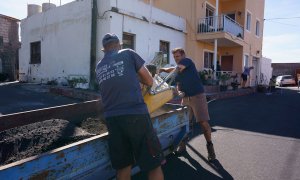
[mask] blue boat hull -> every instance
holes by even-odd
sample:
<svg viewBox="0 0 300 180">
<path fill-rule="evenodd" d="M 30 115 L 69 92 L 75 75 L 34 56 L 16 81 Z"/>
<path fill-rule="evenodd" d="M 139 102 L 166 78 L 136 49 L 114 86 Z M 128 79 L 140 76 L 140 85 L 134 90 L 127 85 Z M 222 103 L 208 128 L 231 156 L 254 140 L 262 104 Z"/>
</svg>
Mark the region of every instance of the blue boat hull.
<svg viewBox="0 0 300 180">
<path fill-rule="evenodd" d="M 96 136 L 68 145 L 43 154 L 25 159 L 0 167 L 0 179 L 7 179 L 11 180 L 18 179 L 79 179 L 87 179 L 92 176 L 96 176 L 100 179 L 107 179 L 111 178 L 115 175 L 115 171 L 111 166 L 108 151 L 107 138 L 108 134 L 106 133 L 101 135 Z M 165 154 L 171 153 L 177 146 L 189 130 L 187 109 L 179 108 L 152 118 L 153 125 L 156 130 Z M 139 168 L 135 167 L 133 173 L 139 172 Z"/>
</svg>

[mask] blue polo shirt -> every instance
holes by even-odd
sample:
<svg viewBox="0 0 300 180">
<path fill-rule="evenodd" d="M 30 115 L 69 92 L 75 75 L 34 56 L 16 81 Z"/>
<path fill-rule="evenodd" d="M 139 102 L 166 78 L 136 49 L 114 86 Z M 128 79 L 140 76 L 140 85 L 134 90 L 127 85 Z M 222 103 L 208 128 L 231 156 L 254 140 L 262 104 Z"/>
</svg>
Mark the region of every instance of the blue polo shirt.
<svg viewBox="0 0 300 180">
<path fill-rule="evenodd" d="M 104 108 L 104 116 L 107 117 L 132 114 L 147 114 L 148 110 L 146 105 L 144 102 L 139 82 L 137 73 L 142 66 L 145 62 L 136 52 L 130 49 L 125 49 L 118 51 L 112 51 L 105 53 L 104 57 L 97 65 L 96 70 L 96 74 L 98 82 L 100 86 L 99 90 Z"/>
<path fill-rule="evenodd" d="M 195 65 L 192 60 L 188 58 L 184 58 L 177 64 L 180 65 L 180 64 L 186 67 L 183 71 L 178 73 L 175 79 L 175 82 L 177 82 L 179 87 L 179 90 L 185 93 L 185 96 L 192 96 L 196 95 L 200 93 L 204 93 L 204 88 L 201 80 Z"/>
</svg>

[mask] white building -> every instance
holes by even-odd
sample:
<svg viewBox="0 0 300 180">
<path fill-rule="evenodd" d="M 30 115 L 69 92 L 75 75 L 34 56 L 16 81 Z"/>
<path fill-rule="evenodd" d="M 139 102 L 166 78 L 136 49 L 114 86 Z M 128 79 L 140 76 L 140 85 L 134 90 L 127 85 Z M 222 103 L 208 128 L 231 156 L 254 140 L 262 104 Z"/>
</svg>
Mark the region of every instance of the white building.
<svg viewBox="0 0 300 180">
<path fill-rule="evenodd" d="M 258 84 L 268 85 L 270 80 L 272 77 L 273 67 L 272 69 L 271 63 L 272 65 L 272 60 L 268 58 L 264 57 L 262 57 L 262 60 L 260 62 L 260 83 Z"/>
<path fill-rule="evenodd" d="M 183 18 L 176 16 L 153 7 L 138 0 L 78 0 L 59 7 L 55 7 L 51 4 L 45 3 L 43 5 L 51 5 L 49 9 L 43 7 L 43 12 L 40 12 L 41 7 L 34 5 L 29 5 L 29 16 L 21 21 L 21 33 L 22 45 L 19 53 L 20 80 L 31 82 L 47 83 L 52 80 L 58 81 L 74 77 L 83 77 L 89 81 L 92 76 L 96 62 L 103 57 L 102 46 L 102 38 L 106 33 L 111 32 L 117 34 L 122 41 L 125 47 L 129 47 L 135 50 L 146 62 L 150 62 L 154 57 L 156 52 L 163 51 L 169 64 L 175 63 L 171 55 L 171 50 L 176 47 L 184 47 L 186 26 Z M 96 18 L 93 22 L 93 8 L 97 4 Z M 96 61 L 91 51 L 96 47 Z M 96 31 L 92 32 L 92 25 L 94 23 Z M 95 47 L 93 47 L 93 40 L 95 40 Z"/>
</svg>

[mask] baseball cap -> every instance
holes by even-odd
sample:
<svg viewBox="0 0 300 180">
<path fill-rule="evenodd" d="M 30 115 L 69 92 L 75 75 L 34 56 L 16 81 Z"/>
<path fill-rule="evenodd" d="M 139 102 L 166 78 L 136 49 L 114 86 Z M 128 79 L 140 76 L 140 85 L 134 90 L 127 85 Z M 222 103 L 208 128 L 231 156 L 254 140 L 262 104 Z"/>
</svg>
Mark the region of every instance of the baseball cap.
<svg viewBox="0 0 300 180">
<path fill-rule="evenodd" d="M 103 47 L 112 42 L 120 42 L 119 38 L 117 37 L 118 36 L 112 33 L 108 33 L 106 34 L 105 34 L 102 40 L 102 43 Z"/>
</svg>

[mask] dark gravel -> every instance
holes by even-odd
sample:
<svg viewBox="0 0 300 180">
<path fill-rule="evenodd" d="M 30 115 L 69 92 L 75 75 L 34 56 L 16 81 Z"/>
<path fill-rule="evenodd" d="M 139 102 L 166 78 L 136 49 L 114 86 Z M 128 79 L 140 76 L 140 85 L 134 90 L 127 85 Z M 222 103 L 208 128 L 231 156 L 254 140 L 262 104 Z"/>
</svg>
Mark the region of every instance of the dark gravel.
<svg viewBox="0 0 300 180">
<path fill-rule="evenodd" d="M 89 133 L 81 128 L 77 127 L 73 124 L 66 120 L 56 119 L 51 119 L 45 121 L 31 124 L 23 126 L 10 129 L 0 132 L 0 166 L 6 164 L 10 163 L 26 158 L 46 152 L 65 145 L 93 136 L 94 134 Z"/>
</svg>

